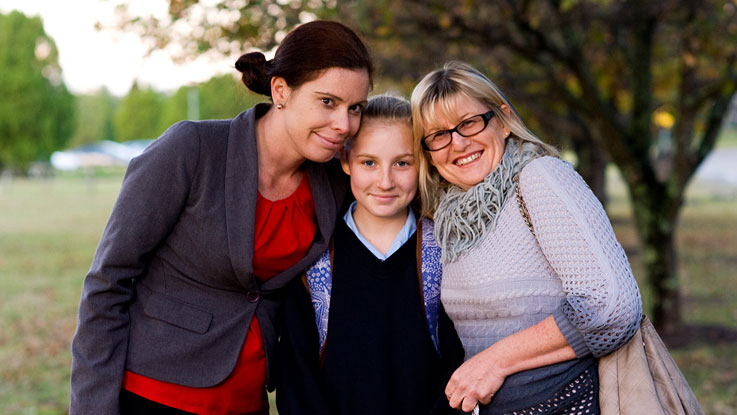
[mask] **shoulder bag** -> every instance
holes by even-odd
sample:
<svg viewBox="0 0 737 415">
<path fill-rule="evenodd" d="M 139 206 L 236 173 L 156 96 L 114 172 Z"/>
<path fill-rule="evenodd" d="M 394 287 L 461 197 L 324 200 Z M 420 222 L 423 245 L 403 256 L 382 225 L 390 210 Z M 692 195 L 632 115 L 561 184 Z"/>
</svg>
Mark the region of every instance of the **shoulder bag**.
<svg viewBox="0 0 737 415">
<path fill-rule="evenodd" d="M 643 316 L 639 329 L 631 339 L 621 347 L 608 355 L 599 358 L 598 364 L 599 384 L 599 398 L 601 415 L 703 415 L 704 413 L 687 381 L 648 318 Z M 524 221 L 535 237 L 535 232 L 520 189 L 519 175 L 515 176 L 517 202 Z"/>
</svg>

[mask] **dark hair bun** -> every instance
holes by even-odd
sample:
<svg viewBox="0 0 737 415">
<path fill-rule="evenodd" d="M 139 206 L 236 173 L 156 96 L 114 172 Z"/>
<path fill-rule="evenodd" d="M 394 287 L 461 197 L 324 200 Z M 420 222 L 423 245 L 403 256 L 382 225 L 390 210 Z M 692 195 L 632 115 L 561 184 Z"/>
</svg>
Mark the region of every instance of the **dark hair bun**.
<svg viewBox="0 0 737 415">
<path fill-rule="evenodd" d="M 271 77 L 269 73 L 270 62 L 267 62 L 264 55 L 260 52 L 250 52 L 239 57 L 235 64 L 236 69 L 242 73 L 242 82 L 253 92 L 267 96 L 271 96 L 271 84 L 270 86 Z"/>
</svg>

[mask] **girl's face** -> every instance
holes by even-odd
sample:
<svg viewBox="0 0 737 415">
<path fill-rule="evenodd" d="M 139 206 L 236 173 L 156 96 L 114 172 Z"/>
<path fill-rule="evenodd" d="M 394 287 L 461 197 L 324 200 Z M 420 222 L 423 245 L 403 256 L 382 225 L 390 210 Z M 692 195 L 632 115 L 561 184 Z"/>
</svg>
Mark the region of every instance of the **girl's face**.
<svg viewBox="0 0 737 415">
<path fill-rule="evenodd" d="M 417 194 L 418 174 L 413 154 L 413 137 L 410 125 L 406 123 L 378 120 L 372 120 L 364 123 L 361 130 L 347 156 L 341 159 L 343 170 L 350 176 L 351 188 L 358 205 L 353 218 L 368 217 L 386 219 L 406 220 L 407 208 Z"/>
<path fill-rule="evenodd" d="M 495 169 L 501 160 L 505 147 L 505 139 L 510 133 L 501 123 L 498 117 L 493 117 L 482 131 L 470 137 L 464 137 L 457 133 L 453 132 L 451 144 L 441 150 L 428 152 L 431 163 L 445 180 L 466 190 L 479 183 Z M 447 119 L 442 114 L 441 108 L 437 105 L 436 110 L 438 117 L 424 132 L 425 136 L 440 130 L 451 130 L 461 122 L 473 116 L 485 113 L 490 110 L 488 105 L 464 95 L 459 95 L 454 98 L 455 102 L 456 113 Z M 502 111 L 509 111 L 508 107 L 502 106 Z"/>
<path fill-rule="evenodd" d="M 318 162 L 329 161 L 343 145 L 346 139 L 355 134 L 359 127 L 362 109 L 365 105 L 369 88 L 369 77 L 366 70 L 352 70 L 341 68 L 331 68 L 326 70 L 317 78 L 301 85 L 297 88 L 291 88 L 280 78 L 272 79 L 272 94 L 276 104 L 283 103 L 285 108 L 278 110 L 284 112 L 285 126 L 293 148 L 302 158 Z"/>
</svg>

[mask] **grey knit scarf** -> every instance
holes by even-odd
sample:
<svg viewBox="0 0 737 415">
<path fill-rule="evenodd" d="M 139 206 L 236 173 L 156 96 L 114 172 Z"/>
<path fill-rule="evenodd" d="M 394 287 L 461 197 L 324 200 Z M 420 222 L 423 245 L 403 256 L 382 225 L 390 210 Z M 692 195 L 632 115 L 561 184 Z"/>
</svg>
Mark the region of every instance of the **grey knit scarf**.
<svg viewBox="0 0 737 415">
<path fill-rule="evenodd" d="M 506 143 L 506 147 L 499 165 L 482 181 L 466 191 L 454 185 L 450 186 L 440 200 L 434 216 L 436 237 L 442 250 L 441 262 L 446 264 L 456 261 L 463 252 L 473 247 L 483 240 L 489 232 L 495 229 L 496 218 L 507 199 L 514 190 L 513 179 L 527 163 L 538 157 L 545 155 L 544 150 L 536 144 L 509 137 Z"/>
</svg>

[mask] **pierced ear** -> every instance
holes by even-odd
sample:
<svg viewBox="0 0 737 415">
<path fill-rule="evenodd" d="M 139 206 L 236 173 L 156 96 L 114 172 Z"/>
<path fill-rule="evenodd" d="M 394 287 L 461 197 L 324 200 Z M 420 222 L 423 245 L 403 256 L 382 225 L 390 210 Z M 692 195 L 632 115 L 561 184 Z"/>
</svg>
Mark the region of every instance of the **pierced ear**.
<svg viewBox="0 0 737 415">
<path fill-rule="evenodd" d="M 279 103 L 284 104 L 288 99 L 291 93 L 291 89 L 284 78 L 274 76 L 271 80 L 271 95 L 273 103 Z"/>
<path fill-rule="evenodd" d="M 500 118 L 496 121 L 503 127 L 504 137 L 505 139 L 509 137 L 511 133 L 511 131 Z M 506 116 L 510 116 L 511 115 L 511 111 L 510 107 L 506 104 L 502 104 L 499 108 Z"/>
</svg>

